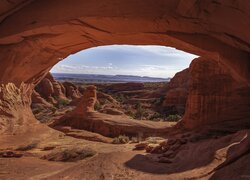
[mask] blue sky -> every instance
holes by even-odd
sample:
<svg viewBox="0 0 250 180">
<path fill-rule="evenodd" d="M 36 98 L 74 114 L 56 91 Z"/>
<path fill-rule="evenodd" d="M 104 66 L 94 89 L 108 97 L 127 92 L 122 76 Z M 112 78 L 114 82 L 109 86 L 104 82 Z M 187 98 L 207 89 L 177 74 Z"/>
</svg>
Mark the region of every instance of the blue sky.
<svg viewBox="0 0 250 180">
<path fill-rule="evenodd" d="M 143 46 L 119 45 L 112 45 L 110 46 L 101 46 L 84 50 L 77 53 L 69 56 L 54 66 L 51 70 L 52 73 L 63 73 L 86 74 L 125 75 L 135 75 L 142 76 L 161 77 L 165 78 L 169 77 L 173 77 L 175 73 L 180 71 L 188 67 L 191 61 L 197 56 L 178 50 L 174 48 L 162 46 L 149 46 L 151 45 Z"/>
</svg>

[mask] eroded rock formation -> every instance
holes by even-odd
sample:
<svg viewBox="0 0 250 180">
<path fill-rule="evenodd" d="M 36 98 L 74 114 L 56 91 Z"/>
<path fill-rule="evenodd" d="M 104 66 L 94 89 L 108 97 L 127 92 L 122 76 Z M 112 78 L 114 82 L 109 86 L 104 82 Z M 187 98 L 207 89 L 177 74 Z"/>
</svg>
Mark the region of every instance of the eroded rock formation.
<svg viewBox="0 0 250 180">
<path fill-rule="evenodd" d="M 186 127 L 191 128 L 197 127 L 203 124 L 208 123 L 208 124 L 215 123 L 223 121 L 231 121 L 244 119 L 248 119 L 250 116 L 250 88 L 247 84 L 243 84 L 236 79 L 225 66 L 223 66 L 220 62 L 201 57 L 194 60 L 189 68 L 191 79 L 189 90 L 189 94 L 186 107 L 186 111 L 183 122 Z"/>
<path fill-rule="evenodd" d="M 190 69 L 186 69 L 182 71 L 175 74 L 175 75 L 165 87 L 161 90 L 162 94 L 166 94 L 163 101 L 161 105 L 163 109 L 163 111 L 170 111 L 165 113 L 170 113 L 184 114 L 185 110 L 186 103 L 188 95 L 191 77 L 190 79 L 189 70 Z"/>
<path fill-rule="evenodd" d="M 40 94 L 40 96 L 46 100 L 50 103 L 55 105 L 56 104 L 57 104 L 60 99 L 66 99 L 65 93 L 65 89 L 63 85 L 59 82 L 54 80 L 53 76 L 49 73 L 44 77 L 46 78 L 42 79 L 40 83 L 35 87 L 35 91 Z M 36 99 L 33 99 L 33 103 L 35 100 Z"/>
<path fill-rule="evenodd" d="M 75 109 L 72 113 L 80 116 L 86 116 L 87 113 L 92 112 L 94 111 L 94 107 L 97 99 L 96 91 L 96 87 L 94 86 L 88 86 L 85 91 L 83 95 L 78 103 L 77 107 Z"/>
</svg>

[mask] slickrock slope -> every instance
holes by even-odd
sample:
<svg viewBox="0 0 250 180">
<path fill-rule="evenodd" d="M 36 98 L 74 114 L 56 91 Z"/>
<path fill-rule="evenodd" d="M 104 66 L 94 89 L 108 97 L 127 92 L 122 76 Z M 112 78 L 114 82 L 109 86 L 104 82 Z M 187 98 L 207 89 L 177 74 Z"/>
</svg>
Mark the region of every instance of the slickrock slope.
<svg viewBox="0 0 250 180">
<path fill-rule="evenodd" d="M 69 126 L 76 129 L 82 129 L 101 134 L 105 136 L 111 137 L 115 137 L 124 134 L 130 136 L 144 136 L 164 134 L 164 132 L 167 132 L 169 127 L 171 127 L 171 123 L 167 122 L 158 122 L 142 121 L 134 120 L 125 115 L 110 115 L 97 112 L 93 109 L 96 102 L 96 90 L 95 86 L 90 86 L 86 88 L 86 89 L 78 104 L 74 110 L 66 114 L 61 118 L 53 123 L 51 126 L 59 130 L 61 126 Z"/>
</svg>

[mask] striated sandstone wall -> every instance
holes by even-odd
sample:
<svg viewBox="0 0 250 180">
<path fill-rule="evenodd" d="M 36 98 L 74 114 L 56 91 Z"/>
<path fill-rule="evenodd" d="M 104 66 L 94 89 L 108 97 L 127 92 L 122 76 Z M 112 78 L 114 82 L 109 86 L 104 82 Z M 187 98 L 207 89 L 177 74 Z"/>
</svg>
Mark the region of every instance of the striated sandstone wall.
<svg viewBox="0 0 250 180">
<path fill-rule="evenodd" d="M 194 60 L 191 64 L 189 69 L 191 78 L 189 89 L 189 94 L 186 106 L 186 112 L 183 121 L 185 127 L 189 128 L 193 128 L 198 127 L 204 124 L 210 124 L 219 122 L 223 121 L 227 121 L 249 119 L 250 115 L 250 88 L 247 84 L 243 84 L 235 79 L 228 69 L 223 66 L 220 62 L 216 61 L 212 61 L 209 59 L 200 57 Z"/>
</svg>

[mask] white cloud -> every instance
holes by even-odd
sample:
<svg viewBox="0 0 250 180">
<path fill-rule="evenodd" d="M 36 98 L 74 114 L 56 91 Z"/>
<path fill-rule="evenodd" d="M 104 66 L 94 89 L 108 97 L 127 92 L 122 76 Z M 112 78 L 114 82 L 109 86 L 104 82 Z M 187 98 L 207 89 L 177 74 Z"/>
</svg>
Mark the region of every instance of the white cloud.
<svg viewBox="0 0 250 180">
<path fill-rule="evenodd" d="M 63 65 L 58 65 L 54 66 L 52 70 L 51 71 L 51 72 L 56 73 L 84 73 L 82 74 L 90 73 L 94 73 L 100 70 L 111 70 L 115 68 L 116 67 L 108 66 L 93 66 L 79 65 L 81 66 L 77 65 L 67 65 L 61 64 Z"/>
<path fill-rule="evenodd" d="M 56 65 L 52 68 L 51 72 L 57 73 L 96 74 L 107 74 L 114 75 L 118 74 L 125 75 L 137 75 L 141 76 L 164 77 L 172 77 L 175 73 L 180 71 L 188 66 L 192 59 L 198 56 L 177 50 L 174 48 L 162 46 L 141 46 L 119 45 L 113 45 L 111 46 L 102 46 L 85 50 L 70 56 Z"/>
</svg>

